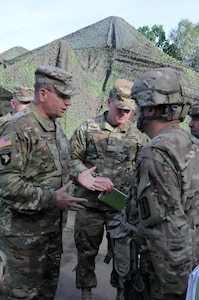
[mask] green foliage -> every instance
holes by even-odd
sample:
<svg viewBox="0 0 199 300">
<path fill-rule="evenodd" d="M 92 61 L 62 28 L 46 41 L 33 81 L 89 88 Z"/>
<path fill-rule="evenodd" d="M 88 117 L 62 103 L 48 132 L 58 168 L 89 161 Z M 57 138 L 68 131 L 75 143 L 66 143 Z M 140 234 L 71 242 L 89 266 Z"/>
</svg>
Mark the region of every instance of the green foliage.
<svg viewBox="0 0 199 300">
<path fill-rule="evenodd" d="M 153 25 L 151 28 L 151 29 L 147 26 L 140 27 L 139 26 L 138 31 L 148 39 L 154 44 L 162 50 L 164 51 L 164 47 L 166 50 L 167 46 L 168 48 L 169 42 L 166 38 L 166 35 L 162 25 Z"/>
<path fill-rule="evenodd" d="M 183 62 L 184 63 L 189 66 L 193 68 L 197 71 L 199 71 L 199 23 L 195 24 L 186 19 L 185 20 L 181 20 L 178 25 L 178 28 L 172 30 L 169 36 L 170 39 L 173 43 L 180 54 Z"/>
<path fill-rule="evenodd" d="M 165 43 L 163 50 L 165 53 L 180 61 L 182 61 L 182 58 L 180 50 L 179 50 L 175 44 L 169 44 L 171 43 L 167 40 Z"/>
<path fill-rule="evenodd" d="M 140 27 L 139 26 L 138 31 L 148 39 L 156 46 L 162 50 L 162 51 L 176 59 L 181 60 L 182 60 L 181 53 L 175 44 L 171 44 L 170 40 L 166 39 L 166 34 L 164 30 L 162 25 L 154 25 L 150 28 L 147 26 Z"/>
<path fill-rule="evenodd" d="M 163 52 L 182 62 L 186 65 L 194 69 L 198 72 L 199 70 L 199 23 L 195 24 L 186 19 L 180 21 L 177 29 L 174 29 L 170 32 L 168 40 L 166 37 L 166 35 L 162 25 L 153 25 L 150 29 L 148 26 L 138 27 L 138 31 L 148 39 L 155 45 L 160 48 Z"/>
</svg>

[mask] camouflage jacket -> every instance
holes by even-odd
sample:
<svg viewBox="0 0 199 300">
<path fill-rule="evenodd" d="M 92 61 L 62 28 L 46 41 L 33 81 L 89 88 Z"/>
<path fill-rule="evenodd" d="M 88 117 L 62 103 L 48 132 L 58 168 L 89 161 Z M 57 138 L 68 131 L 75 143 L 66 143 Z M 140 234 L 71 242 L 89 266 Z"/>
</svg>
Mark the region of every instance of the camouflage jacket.
<svg viewBox="0 0 199 300">
<path fill-rule="evenodd" d="M 68 181 L 69 144 L 61 126 L 57 120 L 49 120 L 43 117 L 34 104 L 31 104 L 27 109 L 12 116 L 10 120 L 5 123 L 1 130 L 0 147 L 0 234 L 13 235 L 27 235 L 38 234 L 60 230 L 60 223 L 61 211 L 54 206 L 55 196 L 55 190 L 59 188 Z"/>
<path fill-rule="evenodd" d="M 138 131 L 135 124 L 129 121 L 124 125 L 116 127 L 112 127 L 105 119 L 106 111 L 105 113 L 92 119 L 83 122 L 75 132 L 71 139 L 71 151 L 70 174 L 73 178 L 77 178 L 78 174 L 83 171 L 96 165 L 96 175 L 107 177 L 112 180 L 116 188 L 127 194 L 129 189 L 132 175 L 133 166 L 138 154 L 144 143 L 146 143 L 146 137 Z M 88 199 L 86 206 L 104 209 L 108 209 L 107 205 L 101 204 L 97 198 L 99 192 L 93 192 L 77 184 L 74 193 L 80 197 L 84 197 Z"/>
<path fill-rule="evenodd" d="M 152 281 L 150 288 L 151 297 L 155 299 L 161 299 L 160 295 L 167 294 L 184 294 L 186 290 L 189 274 L 192 270 L 194 266 L 199 260 L 199 141 L 178 126 L 173 125 L 164 129 L 152 140 L 143 148 L 136 163 L 135 170 L 135 184 L 131 189 L 127 211 L 129 223 L 136 225 L 139 230 L 138 239 L 147 251 L 142 256 L 148 259 L 146 264 L 141 265 L 142 271 L 148 273 Z"/>
<path fill-rule="evenodd" d="M 8 120 L 10 119 L 12 115 L 11 115 L 10 111 L 9 113 L 1 117 L 0 118 L 0 127 Z"/>
</svg>

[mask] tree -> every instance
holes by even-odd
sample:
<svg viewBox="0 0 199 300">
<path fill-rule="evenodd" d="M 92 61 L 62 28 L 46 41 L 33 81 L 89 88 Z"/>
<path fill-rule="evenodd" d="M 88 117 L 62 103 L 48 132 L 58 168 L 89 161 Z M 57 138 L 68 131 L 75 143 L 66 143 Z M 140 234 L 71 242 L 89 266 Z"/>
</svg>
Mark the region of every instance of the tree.
<svg viewBox="0 0 199 300">
<path fill-rule="evenodd" d="M 152 42 L 163 51 L 167 54 L 182 62 L 186 65 L 191 67 L 199 72 L 199 23 L 195 24 L 186 19 L 180 21 L 177 29 L 174 29 L 170 32 L 168 40 L 166 37 L 166 35 L 162 25 L 152 25 L 151 29 L 147 26 L 139 27 L 138 30 L 143 35 Z"/>
<path fill-rule="evenodd" d="M 138 31 L 142 34 L 148 39 L 152 42 L 158 47 L 163 50 L 166 41 L 166 37 L 165 32 L 162 25 L 153 25 L 151 29 L 147 26 L 140 27 L 139 26 Z"/>
<path fill-rule="evenodd" d="M 183 63 L 193 68 L 197 71 L 199 71 L 199 23 L 195 24 L 186 19 L 185 20 L 181 20 L 178 25 L 178 28 L 171 31 L 169 35 L 170 40 L 175 46 L 182 59 Z"/>
<path fill-rule="evenodd" d="M 160 48 L 162 51 L 171 56 L 174 57 L 174 58 L 182 61 L 181 53 L 174 43 L 172 44 L 169 39 L 166 38 L 166 34 L 164 30 L 162 25 L 154 25 L 150 28 L 147 26 L 139 27 L 137 30 L 148 39 L 156 46 Z"/>
</svg>

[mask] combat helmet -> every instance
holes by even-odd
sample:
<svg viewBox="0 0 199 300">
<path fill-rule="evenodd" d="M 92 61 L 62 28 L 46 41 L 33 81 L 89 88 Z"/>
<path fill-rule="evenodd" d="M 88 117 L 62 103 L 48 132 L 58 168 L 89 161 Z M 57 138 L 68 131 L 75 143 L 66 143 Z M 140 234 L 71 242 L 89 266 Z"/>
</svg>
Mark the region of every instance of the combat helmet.
<svg viewBox="0 0 199 300">
<path fill-rule="evenodd" d="M 189 114 L 192 118 L 192 116 L 195 117 L 199 117 L 199 95 L 194 95 L 193 98 L 193 102 L 191 106 L 189 112 Z"/>
<path fill-rule="evenodd" d="M 193 98 L 192 95 L 191 90 L 185 76 L 182 72 L 170 67 L 164 67 L 162 68 L 152 69 L 143 73 L 139 78 L 135 80 L 134 84 L 131 91 L 131 98 L 135 100 L 141 112 L 141 122 L 145 119 L 153 119 L 162 118 L 168 121 L 178 119 L 182 122 L 188 113 Z M 146 106 L 157 106 L 159 105 L 165 105 L 165 112 L 162 116 L 147 117 L 143 116 L 142 112 L 142 108 Z"/>
</svg>

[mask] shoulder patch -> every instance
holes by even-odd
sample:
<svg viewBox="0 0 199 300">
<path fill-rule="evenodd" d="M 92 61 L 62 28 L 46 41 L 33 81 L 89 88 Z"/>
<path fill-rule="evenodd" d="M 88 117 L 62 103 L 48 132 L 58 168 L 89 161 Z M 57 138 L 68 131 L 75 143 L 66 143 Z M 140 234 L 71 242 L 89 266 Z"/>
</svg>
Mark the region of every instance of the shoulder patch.
<svg viewBox="0 0 199 300">
<path fill-rule="evenodd" d="M 13 145 L 12 144 L 12 137 L 11 136 L 7 136 L 0 139 L 0 149 L 5 147 Z"/>
</svg>

